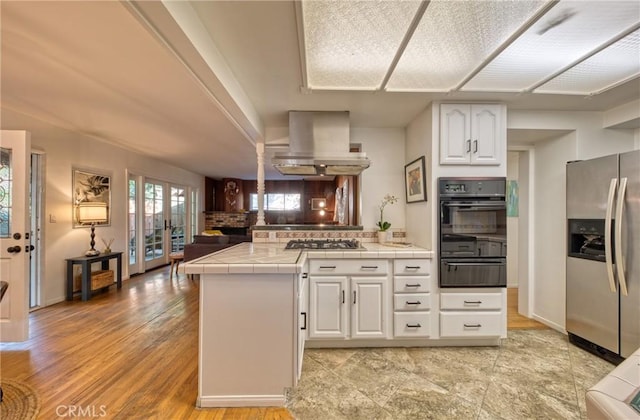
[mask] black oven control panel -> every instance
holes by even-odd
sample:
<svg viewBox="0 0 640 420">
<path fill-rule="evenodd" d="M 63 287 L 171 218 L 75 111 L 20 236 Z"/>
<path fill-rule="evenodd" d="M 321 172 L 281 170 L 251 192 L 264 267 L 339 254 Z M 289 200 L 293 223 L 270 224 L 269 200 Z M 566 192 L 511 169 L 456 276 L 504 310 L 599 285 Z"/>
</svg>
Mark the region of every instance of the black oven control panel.
<svg viewBox="0 0 640 420">
<path fill-rule="evenodd" d="M 505 195 L 506 178 L 439 178 L 439 193 L 440 197 L 490 197 L 488 196 L 500 197 Z"/>
</svg>

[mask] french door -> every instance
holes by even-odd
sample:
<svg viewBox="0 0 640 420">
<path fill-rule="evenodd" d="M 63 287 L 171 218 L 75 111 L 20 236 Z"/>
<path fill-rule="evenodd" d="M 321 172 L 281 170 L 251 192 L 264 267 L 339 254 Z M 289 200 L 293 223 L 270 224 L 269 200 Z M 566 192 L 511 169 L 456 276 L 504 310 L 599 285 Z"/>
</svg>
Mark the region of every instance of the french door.
<svg viewBox="0 0 640 420">
<path fill-rule="evenodd" d="M 141 250 L 144 257 L 144 262 L 145 270 L 151 269 L 161 265 L 166 264 L 168 255 L 164 233 L 166 224 L 165 213 L 165 183 L 151 180 L 146 180 L 144 184 L 144 246 Z"/>
<path fill-rule="evenodd" d="M 166 182 L 138 176 L 129 175 L 129 218 L 128 222 L 129 248 L 129 273 L 133 274 L 149 270 L 168 263 L 168 257 L 170 253 L 180 251 L 184 248 L 185 240 L 190 230 L 188 203 L 188 187 L 174 185 Z"/>
</svg>

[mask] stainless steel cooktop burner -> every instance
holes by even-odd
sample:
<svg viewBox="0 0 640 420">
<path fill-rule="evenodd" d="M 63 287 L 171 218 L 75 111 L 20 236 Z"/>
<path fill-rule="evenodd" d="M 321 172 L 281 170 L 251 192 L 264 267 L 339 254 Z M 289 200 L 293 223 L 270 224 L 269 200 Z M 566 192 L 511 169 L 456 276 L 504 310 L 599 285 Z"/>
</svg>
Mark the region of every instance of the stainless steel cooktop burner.
<svg viewBox="0 0 640 420">
<path fill-rule="evenodd" d="M 284 249 L 335 249 L 350 250 L 361 249 L 360 242 L 354 239 L 298 239 L 289 241 Z"/>
</svg>

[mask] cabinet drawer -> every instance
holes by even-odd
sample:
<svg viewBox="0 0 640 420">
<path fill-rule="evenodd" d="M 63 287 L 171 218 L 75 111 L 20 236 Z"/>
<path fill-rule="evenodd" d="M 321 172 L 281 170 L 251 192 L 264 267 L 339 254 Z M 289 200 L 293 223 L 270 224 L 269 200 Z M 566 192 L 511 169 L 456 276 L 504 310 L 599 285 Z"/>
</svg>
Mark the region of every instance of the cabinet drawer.
<svg viewBox="0 0 640 420">
<path fill-rule="evenodd" d="M 502 309 L 503 302 L 502 293 L 449 293 L 443 292 L 441 295 L 441 309 L 468 310 L 476 310 L 480 309 L 493 310 L 498 310 Z"/>
<path fill-rule="evenodd" d="M 406 293 L 415 292 L 429 292 L 431 279 L 429 276 L 410 276 L 405 277 L 394 277 L 394 292 Z"/>
<path fill-rule="evenodd" d="M 431 312 L 394 312 L 394 337 L 411 337 L 422 338 L 430 336 L 430 332 Z"/>
<path fill-rule="evenodd" d="M 440 312 L 440 319 L 441 324 L 440 333 L 440 337 L 496 337 L 501 336 L 503 319 L 501 312 Z"/>
<path fill-rule="evenodd" d="M 431 295 L 428 293 L 416 293 L 412 294 L 398 294 L 394 295 L 394 310 L 399 311 L 420 311 L 429 310 L 431 306 Z"/>
<path fill-rule="evenodd" d="M 431 260 L 427 259 L 395 259 L 393 263 L 394 267 L 394 274 L 399 275 L 429 275 L 431 272 Z"/>
<path fill-rule="evenodd" d="M 335 275 L 384 275 L 388 273 L 388 261 L 375 259 L 357 259 L 352 260 L 344 259 L 339 260 L 320 259 L 316 260 L 310 260 L 310 274 Z"/>
</svg>

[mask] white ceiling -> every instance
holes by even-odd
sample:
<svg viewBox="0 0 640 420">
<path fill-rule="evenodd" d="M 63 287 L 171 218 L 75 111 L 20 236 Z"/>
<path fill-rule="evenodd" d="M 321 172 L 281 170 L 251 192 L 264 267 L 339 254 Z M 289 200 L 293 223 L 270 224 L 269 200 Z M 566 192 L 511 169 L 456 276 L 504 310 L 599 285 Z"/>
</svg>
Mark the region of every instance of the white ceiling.
<svg viewBox="0 0 640 420">
<path fill-rule="evenodd" d="M 248 179 L 256 177 L 255 142 L 263 140 L 267 128 L 286 127 L 288 110 L 350 110 L 352 126 L 385 127 L 404 127 L 433 100 L 504 101 L 510 109 L 550 110 L 590 110 L 603 111 L 640 98 L 640 80 L 635 79 L 595 96 L 503 93 L 453 92 L 448 93 L 323 91 L 303 89 L 303 70 L 294 1 L 223 1 L 163 2 L 4 1 L 0 2 L 1 22 L 1 124 L 3 129 L 33 129 L 36 135 L 47 135 L 38 131 L 42 121 L 98 138 L 211 177 L 238 177 Z M 267 178 L 279 178 L 278 174 L 267 165 Z"/>
</svg>

